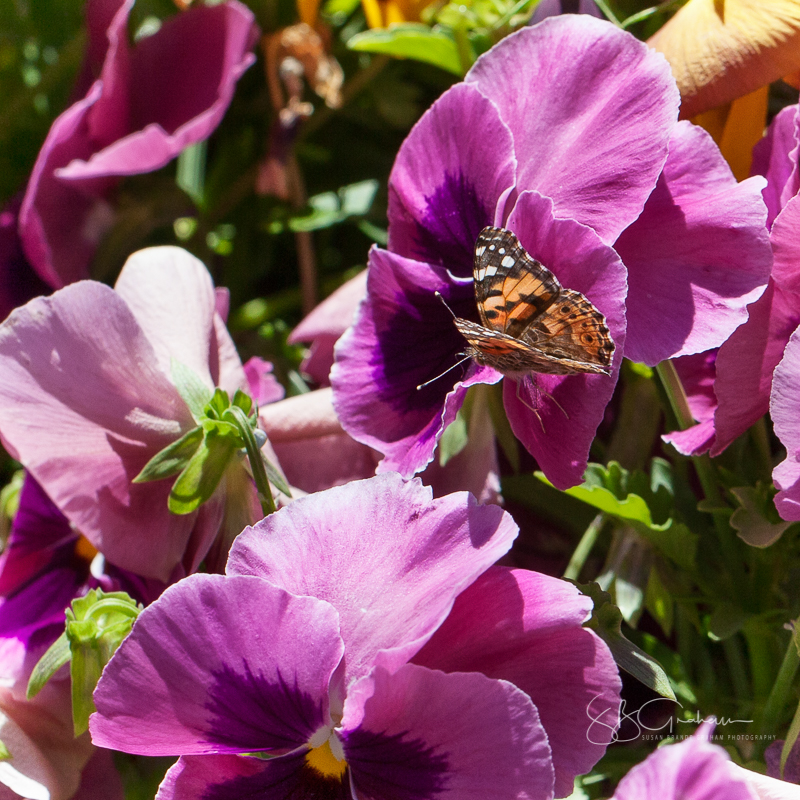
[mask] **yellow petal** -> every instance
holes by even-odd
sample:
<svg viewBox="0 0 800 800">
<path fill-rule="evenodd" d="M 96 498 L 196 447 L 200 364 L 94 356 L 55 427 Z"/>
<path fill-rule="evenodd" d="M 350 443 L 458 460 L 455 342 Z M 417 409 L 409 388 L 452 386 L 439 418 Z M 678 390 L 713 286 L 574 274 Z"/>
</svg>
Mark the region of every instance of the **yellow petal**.
<svg viewBox="0 0 800 800">
<path fill-rule="evenodd" d="M 380 28 L 385 27 L 384 15 L 380 3 L 376 0 L 361 0 L 368 27 L 371 28 Z"/>
<path fill-rule="evenodd" d="M 691 0 L 647 42 L 666 56 L 672 68 L 682 96 L 681 117 L 688 118 L 753 92 L 758 88 L 800 69 L 800 2 L 796 0 Z"/>
<path fill-rule="evenodd" d="M 749 177 L 752 158 L 752 148 L 762 138 L 766 123 L 769 87 L 764 86 L 754 92 L 725 105 L 699 115 L 692 120 L 711 134 L 738 181 Z"/>
</svg>

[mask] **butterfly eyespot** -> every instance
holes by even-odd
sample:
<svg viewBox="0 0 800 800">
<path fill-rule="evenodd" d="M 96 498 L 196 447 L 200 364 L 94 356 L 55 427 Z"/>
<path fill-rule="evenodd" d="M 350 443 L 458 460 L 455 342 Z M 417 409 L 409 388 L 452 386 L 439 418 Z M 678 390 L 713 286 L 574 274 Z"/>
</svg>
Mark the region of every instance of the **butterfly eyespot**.
<svg viewBox="0 0 800 800">
<path fill-rule="evenodd" d="M 563 306 L 561 310 L 563 314 L 568 314 L 570 310 L 570 307 L 568 306 Z"/>
<path fill-rule="evenodd" d="M 590 343 L 594 342 L 594 338 L 591 334 L 584 336 L 584 340 L 589 343 Z"/>
</svg>

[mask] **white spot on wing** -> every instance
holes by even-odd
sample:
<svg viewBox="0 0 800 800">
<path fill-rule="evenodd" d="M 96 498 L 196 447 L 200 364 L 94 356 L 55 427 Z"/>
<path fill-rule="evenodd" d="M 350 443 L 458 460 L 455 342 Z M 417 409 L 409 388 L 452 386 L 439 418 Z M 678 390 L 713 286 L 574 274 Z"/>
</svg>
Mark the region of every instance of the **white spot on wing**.
<svg viewBox="0 0 800 800">
<path fill-rule="evenodd" d="M 476 249 L 475 253 L 478 257 L 482 256 L 485 251 L 486 247 L 485 246 L 481 246 L 477 248 Z"/>
<path fill-rule="evenodd" d="M 485 270 L 485 275 L 489 277 L 493 277 L 497 272 L 497 268 L 494 266 L 488 266 Z"/>
<path fill-rule="evenodd" d="M 509 256 L 504 256 L 501 262 L 502 267 L 510 268 L 514 266 L 515 261 L 513 257 Z"/>
<path fill-rule="evenodd" d="M 491 251 L 493 251 L 497 248 L 496 247 L 494 244 L 492 244 L 488 246 Z"/>
<path fill-rule="evenodd" d="M 477 280 L 480 282 L 484 280 L 486 272 L 485 268 L 482 268 L 477 271 L 476 276 Z"/>
</svg>

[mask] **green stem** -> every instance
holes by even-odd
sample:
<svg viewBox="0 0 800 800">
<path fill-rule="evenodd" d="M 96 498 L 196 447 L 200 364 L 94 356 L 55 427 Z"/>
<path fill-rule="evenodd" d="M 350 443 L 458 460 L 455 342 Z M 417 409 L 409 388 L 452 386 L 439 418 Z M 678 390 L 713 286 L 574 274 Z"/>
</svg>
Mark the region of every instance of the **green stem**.
<svg viewBox="0 0 800 800">
<path fill-rule="evenodd" d="M 571 580 L 577 580 L 588 556 L 593 548 L 602 529 L 605 522 L 605 518 L 604 514 L 600 513 L 591 522 L 582 536 L 580 541 L 574 552 L 564 573 L 564 578 Z"/>
<path fill-rule="evenodd" d="M 610 21 L 618 27 L 622 27 L 622 23 L 614 13 L 608 4 L 605 0 L 593 0 L 597 6 L 606 17 Z"/>
<path fill-rule="evenodd" d="M 752 439 L 758 459 L 758 473 L 761 479 L 767 483 L 771 482 L 773 469 L 771 452 L 765 418 L 762 416 L 750 429 Z"/>
<path fill-rule="evenodd" d="M 775 735 L 781 722 L 782 712 L 785 704 L 792 695 L 791 688 L 800 664 L 800 655 L 796 638 L 798 633 L 794 632 L 790 641 L 781 665 L 762 712 L 759 733 L 767 735 Z M 795 620 L 794 626 L 800 625 L 800 620 Z"/>
<path fill-rule="evenodd" d="M 737 634 L 726 638 L 722 643 L 723 649 L 731 678 L 735 695 L 739 698 L 744 698 L 750 696 L 750 685 L 747 673 L 746 660 L 742 651 L 740 639 Z"/>
<path fill-rule="evenodd" d="M 246 448 L 263 513 L 266 516 L 276 511 L 276 507 L 269 484 L 262 455 L 245 412 L 237 406 L 233 405 L 225 412 L 230 412 L 235 418 Z"/>
</svg>

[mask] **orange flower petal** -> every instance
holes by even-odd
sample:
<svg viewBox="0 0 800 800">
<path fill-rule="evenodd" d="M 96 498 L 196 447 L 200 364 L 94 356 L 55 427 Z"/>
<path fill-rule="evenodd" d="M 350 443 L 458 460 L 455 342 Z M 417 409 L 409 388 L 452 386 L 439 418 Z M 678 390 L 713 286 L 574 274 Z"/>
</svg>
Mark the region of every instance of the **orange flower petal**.
<svg viewBox="0 0 800 800">
<path fill-rule="evenodd" d="M 690 0 L 648 43 L 667 57 L 679 86 L 683 102 L 680 116 L 688 118 L 731 101 L 800 69 L 800 4 L 795 0 Z"/>
</svg>

